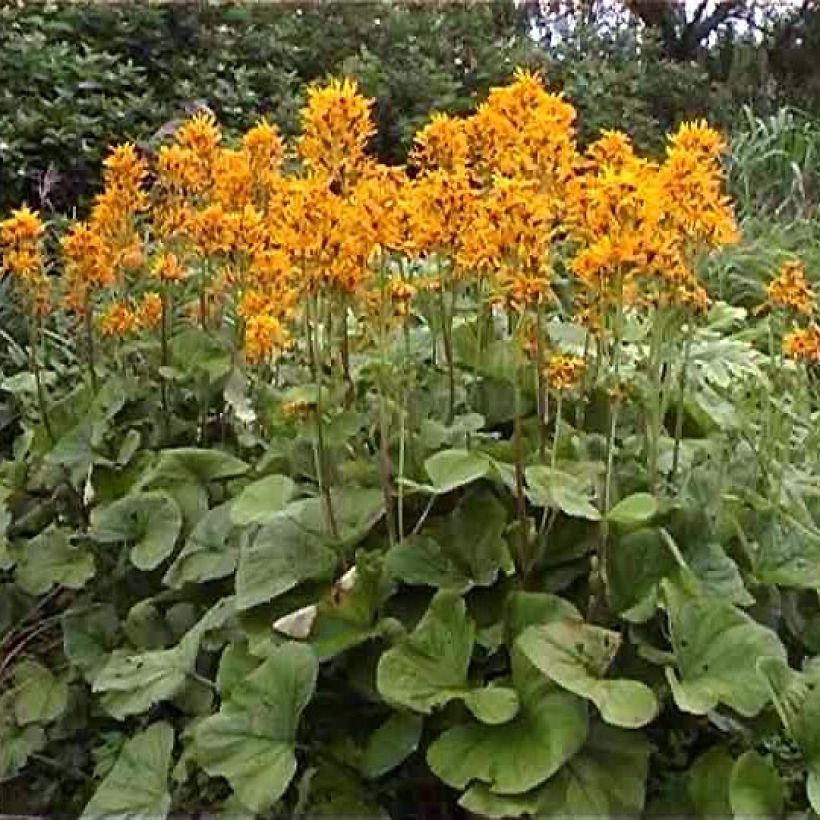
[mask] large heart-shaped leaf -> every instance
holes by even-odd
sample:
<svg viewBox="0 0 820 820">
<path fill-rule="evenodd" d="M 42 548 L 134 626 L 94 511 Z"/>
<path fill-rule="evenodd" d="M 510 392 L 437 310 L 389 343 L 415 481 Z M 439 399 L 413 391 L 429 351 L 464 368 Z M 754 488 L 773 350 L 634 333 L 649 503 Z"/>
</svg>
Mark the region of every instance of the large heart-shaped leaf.
<svg viewBox="0 0 820 820">
<path fill-rule="evenodd" d="M 171 801 L 168 785 L 168 775 L 174 741 L 174 731 L 170 724 L 162 722 L 153 724 L 127 741 L 118 756 L 114 766 L 102 782 L 85 808 L 82 816 L 83 820 L 95 818 L 128 817 L 164 818 L 170 809 Z"/>
<path fill-rule="evenodd" d="M 514 720 L 498 725 L 487 725 L 476 722 L 461 724 L 444 732 L 428 749 L 427 760 L 434 773 L 447 784 L 462 790 L 475 781 L 484 783 L 497 794 L 517 794 L 530 790 L 549 778 L 577 752 L 586 738 L 588 726 L 587 709 L 583 700 L 559 689 L 544 677 L 519 653 L 513 652 L 513 684 L 520 701 L 520 708 Z"/>
<path fill-rule="evenodd" d="M 194 481 L 204 485 L 210 482 L 228 479 L 242 475 L 249 469 L 247 463 L 228 453 L 216 449 L 178 448 L 161 451 L 159 461 L 153 472 L 152 480 L 184 482 Z"/>
<path fill-rule="evenodd" d="M 15 667 L 14 713 L 17 723 L 22 726 L 33 723 L 48 723 L 59 717 L 66 708 L 68 696 L 68 687 L 65 678 L 55 676 L 50 670 L 35 661 L 24 660 Z"/>
<path fill-rule="evenodd" d="M 176 503 L 167 493 L 157 491 L 131 494 L 103 508 L 94 509 L 91 518 L 91 536 L 96 540 L 103 543 L 123 542 L 132 545 L 130 556 L 134 566 L 145 571 L 153 569 L 171 554 L 182 526 L 182 516 Z"/>
<path fill-rule="evenodd" d="M 657 714 L 658 702 L 651 689 L 639 681 L 620 679 L 606 679 L 604 675 L 620 646 L 621 639 L 618 633 L 574 619 L 564 619 L 537 626 L 528 627 L 518 638 L 515 644 L 527 657 L 532 664 L 561 687 L 595 703 L 606 722 L 625 728 L 637 728 L 650 722 Z"/>
<path fill-rule="evenodd" d="M 283 475 L 270 475 L 253 482 L 244 488 L 241 492 L 231 503 L 231 518 L 234 523 L 241 526 L 263 522 L 284 508 L 296 493 L 296 485 L 290 477 Z"/>
<path fill-rule="evenodd" d="M 66 531 L 55 527 L 50 527 L 28 542 L 24 549 L 20 550 L 17 557 L 16 580 L 23 591 L 31 595 L 41 595 L 47 592 L 56 584 L 72 589 L 81 589 L 95 575 L 95 565 L 93 556 L 84 549 L 73 546 Z"/>
<path fill-rule="evenodd" d="M 236 579 L 237 604 L 240 611 L 265 603 L 290 590 L 304 581 L 331 580 L 337 561 L 337 555 L 315 535 L 301 526 L 299 521 L 281 513 L 264 525 L 252 542 L 241 548 Z"/>
<path fill-rule="evenodd" d="M 230 597 L 217 603 L 187 632 L 175 647 L 162 650 L 153 650 L 136 654 L 121 650 L 115 651 L 94 679 L 93 691 L 103 693 L 102 702 L 107 711 L 116 719 L 123 719 L 129 715 L 146 711 L 155 703 L 172 698 L 182 690 L 194 668 L 201 640 L 205 633 L 222 625 L 233 611 L 234 601 Z"/>
<path fill-rule="evenodd" d="M 430 490 L 437 494 L 444 494 L 451 491 L 479 480 L 488 474 L 491 466 L 491 460 L 486 454 L 472 450 L 451 449 L 441 451 L 428 458 L 423 465 L 431 481 Z"/>
<path fill-rule="evenodd" d="M 639 492 L 623 498 L 606 513 L 606 520 L 611 524 L 630 528 L 645 525 L 657 514 L 658 508 L 657 499 L 649 493 Z"/>
<path fill-rule="evenodd" d="M 509 558 L 503 535 L 506 524 L 506 510 L 490 491 L 481 491 L 467 495 L 450 515 L 431 523 L 421 535 L 409 538 L 390 549 L 387 558 L 388 567 L 396 577 L 408 584 L 422 584 L 442 588 L 451 588 L 463 592 L 476 585 L 489 586 L 496 580 L 499 570 L 508 564 Z"/>
<path fill-rule="evenodd" d="M 262 812 L 278 800 L 286 790 L 296 770 L 295 742 L 300 716 L 313 695 L 318 669 L 318 661 L 310 648 L 296 643 L 289 643 L 275 648 L 263 664 L 234 686 L 219 712 L 198 725 L 195 735 L 196 759 L 209 774 L 226 777 L 242 803 L 251 811 Z"/>
<path fill-rule="evenodd" d="M 238 561 L 240 539 L 231 517 L 232 508 L 230 504 L 223 504 L 209 511 L 197 524 L 189 536 L 183 548 L 168 569 L 163 579 L 163 583 L 173 588 L 180 588 L 186 583 L 198 583 L 228 576 L 235 570 Z"/>
<path fill-rule="evenodd" d="M 601 518 L 600 512 L 592 505 L 591 500 L 594 494 L 594 489 L 591 482 L 579 476 L 551 467 L 539 465 L 526 468 L 525 473 L 528 497 L 533 504 L 540 507 L 547 507 L 559 510 L 568 516 L 597 521 Z"/>
<path fill-rule="evenodd" d="M 785 786 L 773 764 L 752 749 L 742 755 L 734 764 L 729 785 L 729 798 L 732 811 L 736 818 L 760 818 L 764 820 L 778 820 L 782 816 L 785 802 Z"/>
<path fill-rule="evenodd" d="M 649 747 L 642 735 L 595 724 L 591 729 L 586 742 L 580 752 L 569 760 L 554 776 L 540 787 L 520 795 L 503 795 L 494 792 L 484 784 L 473 785 L 458 803 L 475 814 L 492 818 L 505 818 L 525 814 L 547 819 L 592 818 L 599 820 L 618 820 L 641 817 L 644 806 L 649 753 Z"/>
<path fill-rule="evenodd" d="M 37 724 L 21 726 L 16 722 L 11 705 L 11 698 L 3 696 L 0 700 L 0 737 L 2 741 L 0 745 L 0 779 L 15 776 L 26 764 L 31 755 L 41 750 L 46 745 L 46 735 L 42 726 Z"/>
<path fill-rule="evenodd" d="M 676 704 L 682 711 L 705 715 L 721 702 L 745 716 L 753 716 L 761 710 L 769 698 L 765 683 L 755 672 L 757 661 L 764 657 L 785 658 L 785 651 L 777 635 L 728 602 L 710 598 L 694 597 L 665 580 L 663 587 L 668 612 L 670 635 L 678 669 L 665 668 Z"/>
<path fill-rule="evenodd" d="M 93 680 L 106 661 L 110 652 L 116 647 L 118 640 L 119 624 L 114 606 L 110 604 L 95 604 L 70 610 L 65 613 L 62 620 L 63 638 L 63 649 L 68 660 L 79 668 L 89 682 Z"/>
<path fill-rule="evenodd" d="M 387 700 L 425 714 L 455 698 L 460 697 L 469 689 L 467 675 L 475 639 L 475 625 L 467 615 L 465 602 L 457 593 L 441 591 L 433 598 L 427 612 L 412 633 L 381 656 L 377 671 L 377 684 L 380 694 Z"/>
<path fill-rule="evenodd" d="M 766 684 L 781 720 L 789 736 L 793 739 L 803 756 L 808 772 L 806 789 L 810 804 L 815 812 L 820 814 L 820 663 L 816 660 L 808 665 L 803 672 L 792 671 L 782 657 L 765 657 L 758 660 L 758 670 L 761 678 Z"/>
</svg>

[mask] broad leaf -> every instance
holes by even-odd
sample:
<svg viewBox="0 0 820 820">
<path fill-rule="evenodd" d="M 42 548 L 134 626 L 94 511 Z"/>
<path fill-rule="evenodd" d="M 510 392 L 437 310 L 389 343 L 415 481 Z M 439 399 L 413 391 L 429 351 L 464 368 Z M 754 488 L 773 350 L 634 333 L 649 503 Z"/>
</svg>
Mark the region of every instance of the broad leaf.
<svg viewBox="0 0 820 820">
<path fill-rule="evenodd" d="M 424 720 L 418 715 L 405 712 L 399 712 L 392 715 L 371 734 L 365 747 L 360 766 L 363 774 L 369 779 L 375 779 L 393 770 L 418 748 Z"/>
<path fill-rule="evenodd" d="M 815 813 L 820 814 L 820 664 L 816 661 L 808 665 L 803 672 L 796 672 L 790 669 L 782 657 L 768 657 L 759 659 L 758 670 L 769 691 L 778 714 L 787 732 L 802 753 L 808 772 L 806 789 L 809 801 Z"/>
<path fill-rule="evenodd" d="M 729 785 L 735 763 L 726 748 L 722 746 L 713 746 L 696 760 L 688 772 L 688 795 L 698 815 L 705 820 L 718 817 L 732 817 L 732 811 L 729 799 Z"/>
<path fill-rule="evenodd" d="M 655 497 L 648 493 L 635 493 L 621 500 L 606 513 L 606 518 L 609 523 L 625 527 L 635 527 L 647 524 L 656 514 L 658 510 L 658 503 Z"/>
<path fill-rule="evenodd" d="M 755 751 L 751 750 L 744 753 L 734 764 L 729 785 L 729 799 L 732 811 L 737 818 L 765 818 L 765 820 L 779 820 L 783 812 L 785 801 L 785 786 L 774 766 Z"/>
<path fill-rule="evenodd" d="M 620 646 L 621 636 L 617 633 L 573 619 L 565 619 L 538 626 L 529 627 L 517 638 L 516 645 L 536 668 L 560 686 L 595 703 L 606 723 L 626 728 L 636 728 L 647 724 L 656 716 L 659 704 L 651 689 L 639 681 L 620 679 L 608 679 L 603 677 Z"/>
<path fill-rule="evenodd" d="M 56 584 L 72 589 L 80 589 L 94 576 L 95 570 L 94 557 L 84 549 L 71 545 L 67 531 L 51 527 L 30 541 L 19 553 L 15 577 L 20 587 L 29 595 L 41 595 L 47 592 Z"/>
<path fill-rule="evenodd" d="M 31 755 L 41 750 L 46 745 L 46 736 L 42 726 L 34 724 L 22 727 L 17 724 L 11 707 L 10 698 L 4 696 L 0 701 L 0 769 L 0 781 L 16 775 L 25 765 Z"/>
<path fill-rule="evenodd" d="M 202 484 L 236 477 L 245 473 L 249 467 L 247 463 L 227 453 L 214 449 L 180 448 L 163 450 L 152 477 L 155 481 L 159 479 L 181 482 L 195 481 Z"/>
<path fill-rule="evenodd" d="M 665 667 L 676 705 L 683 711 L 705 715 L 721 702 L 747 717 L 756 715 L 769 699 L 765 683 L 755 672 L 757 661 L 764 657 L 785 658 L 785 650 L 775 633 L 756 622 L 729 602 L 690 596 L 669 582 L 662 582 L 667 604 L 670 634 L 677 668 Z"/>
<path fill-rule="evenodd" d="M 487 455 L 473 450 L 450 449 L 441 451 L 428 458 L 423 465 L 432 483 L 431 490 L 437 494 L 443 494 L 477 481 L 486 476 L 490 469 L 491 461 Z"/>
<path fill-rule="evenodd" d="M 68 697 L 68 687 L 65 678 L 58 678 L 49 669 L 34 661 L 24 660 L 15 667 L 14 712 L 17 723 L 22 726 L 33 723 L 49 723 L 62 715 L 66 708 Z"/>
<path fill-rule="evenodd" d="M 146 571 L 153 569 L 171 554 L 182 527 L 182 516 L 176 503 L 167 493 L 155 491 L 129 495 L 105 507 L 95 509 L 91 516 L 91 537 L 102 543 L 123 542 L 132 545 L 130 556 L 133 564 L 139 569 Z"/>
<path fill-rule="evenodd" d="M 483 782 L 497 794 L 519 794 L 537 786 L 555 774 L 582 746 L 587 734 L 588 722 L 586 705 L 581 699 L 558 689 L 529 664 L 525 658 L 513 653 L 513 683 L 521 704 L 517 716 L 511 721 L 498 725 L 464 723 L 446 731 L 428 748 L 427 760 L 432 772 L 453 788 L 463 789 L 475 782 Z"/>
<path fill-rule="evenodd" d="M 181 691 L 193 671 L 202 638 L 208 630 L 221 626 L 233 610 L 233 599 L 223 599 L 211 608 L 183 637 L 177 646 L 169 649 L 149 651 L 135 654 L 122 650 L 116 650 L 94 679 L 92 691 L 103 693 L 102 702 L 107 711 L 116 719 L 123 719 L 129 715 L 146 711 L 157 702 L 171 699 Z"/>
<path fill-rule="evenodd" d="M 241 549 L 236 579 L 237 605 L 241 611 L 270 601 L 306 581 L 330 580 L 337 562 L 336 554 L 311 532 L 304 529 L 298 521 L 282 513 L 264 525 L 252 542 Z"/>
<path fill-rule="evenodd" d="M 387 566 L 396 577 L 408 584 L 422 584 L 442 588 L 451 588 L 463 592 L 476 585 L 488 586 L 495 582 L 500 569 L 509 563 L 508 551 L 503 535 L 506 524 L 506 511 L 490 491 L 479 491 L 464 498 L 455 510 L 446 517 L 430 524 L 421 535 L 409 538 L 388 551 Z"/>
<path fill-rule="evenodd" d="M 89 606 L 70 610 L 65 613 L 62 620 L 64 652 L 69 661 L 81 669 L 88 682 L 92 680 L 105 663 L 109 654 L 117 646 L 119 625 L 115 608 L 110 604 L 94 604 Z"/>
<path fill-rule="evenodd" d="M 296 486 L 292 479 L 283 475 L 270 475 L 253 482 L 244 488 L 241 492 L 231 503 L 231 519 L 236 525 L 244 526 L 254 523 L 262 523 L 285 507 L 291 500 L 296 492 Z"/>
<path fill-rule="evenodd" d="M 301 713 L 312 697 L 316 682 L 318 663 L 311 649 L 300 644 L 290 643 L 276 648 L 263 664 L 234 686 L 219 712 L 198 725 L 195 735 L 196 758 L 208 774 L 226 777 L 242 803 L 251 811 L 262 812 L 276 802 L 284 793 L 296 770 L 295 741 Z"/>
<path fill-rule="evenodd" d="M 649 753 L 649 746 L 641 735 L 604 726 L 592 726 L 585 746 L 544 785 L 524 794 L 512 796 L 496 794 L 484 785 L 475 785 L 458 801 L 466 810 L 492 818 L 508 817 L 525 814 L 558 820 L 593 818 L 597 820 L 621 820 L 641 817 L 644 806 Z"/>
<path fill-rule="evenodd" d="M 576 517 L 594 521 L 600 520 L 601 514 L 591 503 L 594 492 L 591 482 L 580 477 L 551 467 L 539 465 L 526 468 L 525 473 L 528 497 L 534 505 L 556 509 L 571 517 Z"/>
<path fill-rule="evenodd" d="M 467 615 L 465 603 L 459 595 L 451 592 L 439 592 L 433 599 L 427 612 L 411 634 L 381 656 L 377 671 L 377 684 L 379 692 L 387 701 L 402 705 L 425 714 L 455 698 L 461 697 L 468 688 L 467 674 L 475 639 L 475 625 Z"/>
<path fill-rule="evenodd" d="M 240 539 L 231 518 L 231 504 L 223 504 L 209 511 L 197 524 L 164 576 L 163 583 L 173 588 L 180 588 L 186 583 L 198 583 L 228 576 L 235 570 L 239 557 Z"/>
<path fill-rule="evenodd" d="M 168 777 L 174 741 L 174 731 L 170 724 L 162 722 L 152 724 L 149 728 L 128 740 L 122 749 L 112 769 L 102 782 L 85 808 L 82 819 L 124 817 L 128 816 L 163 819 L 167 814 L 172 804 L 168 786 Z"/>
</svg>

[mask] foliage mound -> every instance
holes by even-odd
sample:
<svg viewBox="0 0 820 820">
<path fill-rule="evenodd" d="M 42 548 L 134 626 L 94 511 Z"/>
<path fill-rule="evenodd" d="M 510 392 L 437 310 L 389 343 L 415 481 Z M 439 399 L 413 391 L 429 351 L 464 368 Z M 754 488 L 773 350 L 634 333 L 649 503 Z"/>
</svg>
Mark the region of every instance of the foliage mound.
<svg viewBox="0 0 820 820">
<path fill-rule="evenodd" d="M 820 582 L 815 365 L 820 355 L 815 296 L 797 258 L 772 271 L 763 304 L 748 310 L 711 299 L 698 274 L 711 253 L 739 238 L 721 172 L 722 139 L 704 123 L 683 124 L 658 162 L 639 156 L 623 133 L 606 132 L 583 152 L 577 146 L 574 108 L 520 71 L 467 118 L 436 115 L 416 134 L 408 169 L 378 164 L 367 152 L 374 130 L 370 103 L 349 80 L 311 87 L 293 143 L 263 120 L 230 145 L 207 114 L 188 119 L 153 153 L 122 144 L 104 160 L 104 186 L 85 221 L 50 226 L 24 207 L 0 224 L 3 264 L 29 326 L 29 344 L 12 348 L 2 383 L 9 455 L 0 472 L 0 791 L 3 809 L 97 816 L 201 811 L 284 816 L 401 816 L 456 806 L 486 817 L 766 816 L 820 808 L 818 586 Z"/>
</svg>

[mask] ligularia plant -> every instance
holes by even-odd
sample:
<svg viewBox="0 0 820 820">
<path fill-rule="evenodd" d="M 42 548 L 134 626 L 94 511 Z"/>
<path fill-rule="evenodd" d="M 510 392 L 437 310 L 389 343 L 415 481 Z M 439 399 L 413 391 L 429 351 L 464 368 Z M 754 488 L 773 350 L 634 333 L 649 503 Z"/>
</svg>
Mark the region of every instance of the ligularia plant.
<svg viewBox="0 0 820 820">
<path fill-rule="evenodd" d="M 711 301 L 701 263 L 739 235 L 723 185 L 721 136 L 704 122 L 681 124 L 661 157 L 641 157 L 621 131 L 578 145 L 573 105 L 521 69 L 465 118 L 436 113 L 418 133 L 406 168 L 381 165 L 369 152 L 374 106 L 349 79 L 311 87 L 292 143 L 264 119 L 234 140 L 205 111 L 182 123 L 157 150 L 117 145 L 105 161 L 103 189 L 82 221 L 49 224 L 25 206 L 0 223 L 2 262 L 30 331 L 1 387 L 13 397 L 8 455 L 0 470 L 0 782 L 19 783 L 36 810 L 100 816 L 205 811 L 276 816 L 441 814 L 452 804 L 486 817 L 767 816 L 820 807 L 820 743 L 809 725 L 820 706 L 816 669 L 820 536 L 816 419 L 817 303 L 798 259 L 779 270 L 755 314 Z"/>
</svg>

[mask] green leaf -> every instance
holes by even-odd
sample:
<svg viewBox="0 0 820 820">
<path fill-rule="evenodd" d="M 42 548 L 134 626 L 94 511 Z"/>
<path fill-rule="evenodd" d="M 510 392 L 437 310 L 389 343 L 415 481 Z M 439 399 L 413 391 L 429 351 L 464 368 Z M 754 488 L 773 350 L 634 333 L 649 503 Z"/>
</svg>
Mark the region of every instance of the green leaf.
<svg viewBox="0 0 820 820">
<path fill-rule="evenodd" d="M 729 800 L 729 787 L 734 761 L 726 749 L 720 745 L 711 748 L 697 759 L 688 773 L 688 794 L 699 816 L 705 820 L 718 817 L 732 817 L 732 810 Z"/>
<path fill-rule="evenodd" d="M 277 517 L 287 517 L 294 521 L 299 527 L 323 542 L 334 543 L 344 547 L 354 546 L 366 535 L 384 515 L 384 498 L 381 490 L 370 488 L 332 488 L 331 497 L 338 538 L 333 536 L 327 524 L 322 499 L 318 497 L 298 500 L 289 504 Z"/>
<path fill-rule="evenodd" d="M 527 627 L 567 619 L 581 620 L 581 616 L 577 609 L 568 601 L 559 596 L 548 593 L 542 593 L 519 591 L 514 591 L 507 596 L 504 615 L 507 635 L 510 645 Z"/>
<path fill-rule="evenodd" d="M 123 650 L 116 650 L 94 679 L 92 691 L 103 693 L 102 704 L 113 717 L 121 720 L 130 715 L 146 711 L 155 703 L 172 698 L 180 692 L 194 669 L 201 639 L 207 631 L 221 625 L 233 609 L 233 599 L 224 599 L 212 607 L 183 637 L 176 647 L 133 654 Z"/>
<path fill-rule="evenodd" d="M 24 660 L 15 667 L 14 672 L 15 681 L 14 712 L 17 723 L 22 726 L 34 723 L 49 723 L 62 715 L 66 708 L 68 697 L 68 686 L 65 678 L 57 678 L 49 669 L 34 661 Z"/>
<path fill-rule="evenodd" d="M 231 503 L 231 518 L 234 524 L 241 526 L 246 526 L 253 523 L 263 523 L 276 513 L 282 510 L 291 500 L 296 492 L 296 486 L 292 479 L 284 475 L 269 475 L 246 486 L 241 492 Z"/>
<path fill-rule="evenodd" d="M 331 590 L 316 608 L 316 617 L 311 630 L 310 641 L 321 662 L 381 634 L 377 625 L 378 610 L 383 601 L 390 596 L 393 587 L 383 573 L 383 555 L 379 552 L 367 552 L 359 550 L 356 555 L 356 566 L 336 582 Z"/>
<path fill-rule="evenodd" d="M 654 614 L 659 584 L 663 578 L 674 575 L 679 565 L 670 551 L 660 531 L 656 528 L 644 527 L 615 536 L 612 549 L 607 550 L 607 581 L 611 604 L 615 610 L 631 621 L 646 621 Z"/>
<path fill-rule="evenodd" d="M 565 619 L 542 625 L 529 627 L 517 638 L 516 645 L 535 667 L 561 687 L 595 703 L 605 721 L 613 725 L 628 728 L 636 728 L 647 724 L 657 715 L 658 703 L 652 690 L 641 682 L 622 679 L 608 679 L 603 677 L 620 646 L 621 636 L 617 633 L 573 619 Z"/>
<path fill-rule="evenodd" d="M 130 556 L 132 563 L 139 569 L 145 571 L 153 569 L 171 554 L 182 527 L 182 516 L 176 503 L 167 493 L 156 491 L 139 493 L 127 496 L 105 507 L 93 510 L 91 517 L 91 537 L 102 543 L 124 542 L 132 545 Z"/>
<path fill-rule="evenodd" d="M 648 493 L 638 492 L 623 499 L 610 509 L 606 516 L 607 522 L 624 527 L 636 527 L 646 524 L 654 518 L 658 510 L 658 503 L 655 497 Z"/>
<path fill-rule="evenodd" d="M 732 811 L 735 817 L 744 818 L 766 818 L 766 820 L 779 820 L 783 813 L 785 801 L 785 787 L 777 771 L 771 763 L 756 752 L 751 750 L 744 753 L 734 764 L 729 785 L 729 798 Z"/>
<path fill-rule="evenodd" d="M 377 670 L 377 686 L 380 694 L 389 702 L 396 703 L 425 714 L 455 698 L 461 697 L 468 688 L 467 674 L 475 639 L 475 625 L 467 615 L 465 601 L 454 592 L 439 592 L 432 600 L 428 610 L 413 632 L 381 656 Z"/>
<path fill-rule="evenodd" d="M 525 658 L 513 653 L 513 685 L 518 693 L 520 704 L 519 712 L 513 720 L 499 725 L 464 723 L 446 731 L 428 747 L 427 757 L 428 765 L 439 778 L 454 788 L 463 789 L 475 781 L 484 782 L 497 794 L 518 794 L 534 788 L 555 774 L 581 747 L 587 735 L 588 723 L 586 704 L 572 694 L 559 690 L 535 670 Z"/>
<path fill-rule="evenodd" d="M 168 569 L 163 579 L 165 585 L 178 589 L 186 583 L 199 583 L 224 577 L 234 572 L 239 558 L 240 540 L 231 518 L 231 504 L 223 504 L 209 511 L 195 526 L 184 546 Z"/>
<path fill-rule="evenodd" d="M 312 533 L 306 530 L 295 520 L 281 513 L 264 525 L 252 542 L 241 549 L 236 579 L 237 605 L 241 611 L 268 602 L 306 581 L 331 580 L 337 561 L 336 554 Z"/>
<path fill-rule="evenodd" d="M 195 733 L 196 757 L 202 767 L 213 776 L 220 775 L 227 778 L 242 803 L 253 812 L 262 812 L 278 800 L 284 793 L 296 770 L 295 742 L 300 716 L 313 695 L 318 669 L 317 659 L 310 648 L 295 642 L 276 647 L 263 664 L 231 689 L 229 696 L 218 713 L 199 724 Z"/>
<path fill-rule="evenodd" d="M 463 702 L 474 716 L 483 723 L 490 725 L 495 725 L 505 723 L 513 719 L 518 712 L 520 704 L 516 690 L 501 686 L 487 686 L 487 687 L 471 691 L 463 696 Z"/>
<path fill-rule="evenodd" d="M 174 742 L 174 731 L 169 723 L 158 722 L 128 740 L 123 747 L 112 769 L 102 782 L 85 808 L 82 815 L 83 820 L 94 818 L 127 817 L 164 818 L 170 809 L 171 801 L 168 785 L 168 776 Z"/>
<path fill-rule="evenodd" d="M 92 681 L 106 661 L 107 657 L 117 644 L 119 627 L 116 611 L 111 603 L 90 605 L 85 607 L 68 610 L 64 615 L 62 621 L 64 651 L 67 659 L 81 670 L 87 681 Z"/>
<path fill-rule="evenodd" d="M 729 602 L 691 596 L 664 580 L 663 589 L 667 605 L 671 641 L 676 660 L 677 672 L 670 666 L 665 669 L 676 704 L 684 711 L 696 714 L 707 714 L 721 702 L 746 717 L 755 716 L 769 699 L 765 683 L 755 672 L 757 661 L 763 657 L 785 658 L 785 650 L 775 633 L 756 622 Z"/>
<path fill-rule="evenodd" d="M 788 734 L 800 750 L 808 769 L 807 782 L 807 795 L 814 812 L 820 815 L 820 664 L 816 661 L 807 665 L 803 672 L 792 671 L 783 657 L 764 657 L 759 660 L 757 666 L 760 677 L 765 682 L 779 716 Z"/>
<path fill-rule="evenodd" d="M 224 650 L 220 659 L 217 675 L 217 687 L 224 701 L 229 695 L 232 688 L 246 678 L 248 674 L 260 665 L 260 660 L 249 653 L 246 644 L 230 644 Z"/>
<path fill-rule="evenodd" d="M 393 770 L 417 750 L 423 726 L 423 719 L 418 715 L 405 712 L 397 712 L 392 715 L 371 734 L 365 747 L 360 766 L 363 775 L 369 779 L 376 779 Z"/>
<path fill-rule="evenodd" d="M 7 698 L 0 698 L 0 781 L 15 776 L 25 765 L 31 755 L 41 750 L 46 744 L 47 739 L 42 726 L 34 724 L 23 727 L 19 726 L 15 720 Z"/>
<path fill-rule="evenodd" d="M 490 491 L 481 490 L 465 497 L 450 515 L 431 523 L 424 534 L 409 538 L 391 548 L 387 556 L 387 566 L 396 577 L 408 584 L 421 584 L 464 592 L 474 586 L 488 586 L 495 582 L 499 571 L 510 560 L 503 535 L 506 525 L 506 510 Z"/>
<path fill-rule="evenodd" d="M 95 575 L 94 558 L 90 553 L 71 544 L 67 531 L 52 526 L 31 540 L 20 552 L 15 576 L 18 584 L 29 595 L 41 595 L 47 592 L 56 584 L 72 589 L 80 589 Z"/>
<path fill-rule="evenodd" d="M 561 820 L 568 818 L 595 818 L 599 820 L 621 820 L 628 817 L 641 818 L 644 806 L 649 753 L 649 746 L 640 734 L 597 725 L 592 727 L 584 747 L 541 787 L 515 798 L 524 812 L 542 818 Z M 488 788 L 472 787 L 459 802 L 468 810 L 478 811 L 480 806 L 488 817 L 513 816 L 514 803 L 511 798 L 493 794 Z M 498 808 L 506 808 L 507 815 L 499 813 Z"/>
<path fill-rule="evenodd" d="M 590 482 L 578 476 L 550 467 L 539 465 L 528 467 L 525 472 L 527 494 L 531 502 L 536 506 L 557 509 L 569 516 L 595 521 L 601 520 L 600 512 L 591 504 L 593 489 Z"/>
<path fill-rule="evenodd" d="M 470 484 L 486 476 L 491 466 L 491 459 L 483 453 L 472 450 L 450 449 L 441 451 L 428 458 L 424 463 L 425 469 L 432 483 L 432 491 L 437 494 L 444 494 L 463 486 Z"/>
<path fill-rule="evenodd" d="M 248 470 L 248 464 L 234 456 L 216 449 L 179 448 L 160 451 L 160 459 L 151 476 L 152 483 L 160 479 L 164 481 L 173 481 L 181 483 L 194 482 L 204 485 L 214 481 L 223 480 L 240 476 Z"/>
</svg>

